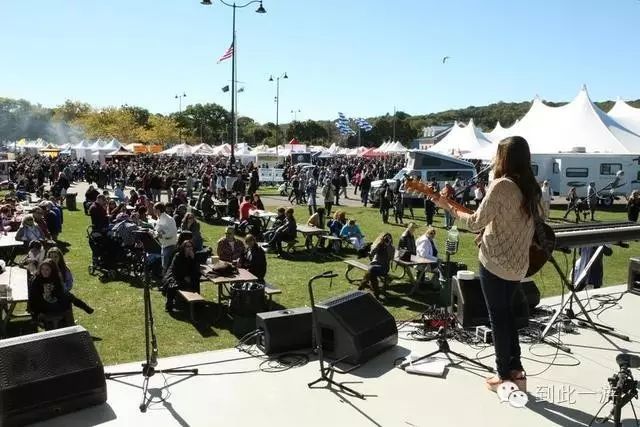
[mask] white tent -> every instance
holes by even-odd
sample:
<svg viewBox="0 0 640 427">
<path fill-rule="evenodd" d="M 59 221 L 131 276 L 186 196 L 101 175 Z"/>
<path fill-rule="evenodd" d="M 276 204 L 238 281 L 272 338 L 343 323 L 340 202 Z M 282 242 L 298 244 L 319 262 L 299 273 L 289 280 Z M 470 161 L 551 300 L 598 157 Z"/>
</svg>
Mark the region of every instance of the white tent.
<svg viewBox="0 0 640 427">
<path fill-rule="evenodd" d="M 191 154 L 193 155 L 212 156 L 216 156 L 215 151 L 210 145 L 203 143 L 202 143 L 192 147 L 192 151 Z"/>
<path fill-rule="evenodd" d="M 568 104 L 558 107 L 551 107 L 543 104 L 539 97 L 535 99 L 529 112 L 510 130 L 512 135 L 519 135 L 527 139 L 532 153 L 547 153 L 568 152 L 573 150 L 577 147 L 584 147 L 586 152 L 614 153 L 619 154 L 629 153 L 633 151 L 624 145 L 619 138 L 628 137 L 630 145 L 633 135 L 594 105 L 588 95 L 586 87 L 583 87 L 574 100 Z"/>
<path fill-rule="evenodd" d="M 403 154 L 405 153 L 409 150 L 398 141 L 395 141 L 387 146 L 384 150 L 384 152 L 391 154 Z"/>
<path fill-rule="evenodd" d="M 622 100 L 618 99 L 608 114 L 608 117 L 612 119 L 627 131 L 621 135 L 617 135 L 625 145 L 630 145 L 630 149 L 635 152 L 639 152 L 635 148 L 636 138 L 640 138 L 640 108 L 634 108 Z"/>
<path fill-rule="evenodd" d="M 182 156 L 182 157 L 191 155 L 192 153 L 192 147 L 184 143 L 180 144 L 178 144 L 170 148 L 159 153 L 157 154 L 164 155 L 171 155 Z"/>
<path fill-rule="evenodd" d="M 218 146 L 212 147 L 213 150 L 215 155 L 220 156 L 224 156 L 226 157 L 230 155 L 231 151 L 230 145 L 226 143 Z"/>
<path fill-rule="evenodd" d="M 124 147 L 123 146 L 119 141 L 114 138 L 106 144 L 99 149 L 102 150 L 109 152 L 117 151 L 120 147 Z"/>
<path fill-rule="evenodd" d="M 427 150 L 432 151 L 442 154 L 456 156 L 462 156 L 466 157 L 466 154 L 472 152 L 479 150 L 484 147 L 491 146 L 492 143 L 475 125 L 472 118 L 466 126 L 456 123 L 446 137 Z"/>
</svg>

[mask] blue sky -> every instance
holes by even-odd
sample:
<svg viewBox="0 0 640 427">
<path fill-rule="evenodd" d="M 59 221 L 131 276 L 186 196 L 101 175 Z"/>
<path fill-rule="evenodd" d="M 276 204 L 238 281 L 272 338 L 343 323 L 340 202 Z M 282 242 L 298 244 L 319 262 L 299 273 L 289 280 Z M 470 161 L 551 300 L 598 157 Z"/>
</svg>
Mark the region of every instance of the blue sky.
<svg viewBox="0 0 640 427">
<path fill-rule="evenodd" d="M 394 106 L 413 115 L 493 102 L 530 100 L 537 94 L 548 100 L 570 100 L 586 82 L 593 100 L 640 97 L 638 74 L 640 67 L 640 1 L 636 0 L 341 0 L 263 0 L 268 14 L 254 14 L 255 4 L 237 12 L 238 78 L 246 89 L 239 96 L 239 112 L 261 122 L 275 121 L 275 83 L 268 82 L 269 75 L 287 71 L 290 79 L 281 81 L 280 123 L 292 120 L 291 110 L 300 110 L 297 119 L 335 119 L 338 110 L 349 116 L 372 116 L 391 112 Z M 231 61 L 216 63 L 231 41 L 231 9 L 216 2 L 207 8 L 195 0 L 48 0 L 44 1 L 0 0 L 0 41 L 0 96 L 23 98 L 49 106 L 61 104 L 66 98 L 85 101 L 97 106 L 129 104 L 164 113 L 178 110 L 176 94 L 185 91 L 187 102 L 215 102 L 229 108 L 229 96 L 219 89 L 230 81 Z M 440 62 L 443 56 L 452 57 L 445 66 Z"/>
</svg>

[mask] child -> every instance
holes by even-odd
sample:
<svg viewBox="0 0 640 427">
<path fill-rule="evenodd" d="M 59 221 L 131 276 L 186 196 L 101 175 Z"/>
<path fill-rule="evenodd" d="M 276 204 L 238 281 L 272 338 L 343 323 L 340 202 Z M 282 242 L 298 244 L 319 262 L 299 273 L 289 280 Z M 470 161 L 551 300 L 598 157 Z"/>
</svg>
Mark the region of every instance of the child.
<svg viewBox="0 0 640 427">
<path fill-rule="evenodd" d="M 29 250 L 22 264 L 27 270 L 31 275 L 35 275 L 38 270 L 39 265 L 44 261 L 45 252 L 40 241 L 34 240 L 29 243 Z"/>
</svg>

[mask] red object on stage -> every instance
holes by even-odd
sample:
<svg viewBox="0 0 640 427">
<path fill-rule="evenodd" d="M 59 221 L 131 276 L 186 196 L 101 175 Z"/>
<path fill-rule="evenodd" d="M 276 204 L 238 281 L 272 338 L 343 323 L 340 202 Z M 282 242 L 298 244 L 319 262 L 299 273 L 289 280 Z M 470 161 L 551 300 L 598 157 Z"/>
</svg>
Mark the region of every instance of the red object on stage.
<svg viewBox="0 0 640 427">
<path fill-rule="evenodd" d="M 292 138 L 289 142 L 289 144 L 295 145 L 293 144 L 299 144 L 299 142 L 296 138 Z"/>
</svg>

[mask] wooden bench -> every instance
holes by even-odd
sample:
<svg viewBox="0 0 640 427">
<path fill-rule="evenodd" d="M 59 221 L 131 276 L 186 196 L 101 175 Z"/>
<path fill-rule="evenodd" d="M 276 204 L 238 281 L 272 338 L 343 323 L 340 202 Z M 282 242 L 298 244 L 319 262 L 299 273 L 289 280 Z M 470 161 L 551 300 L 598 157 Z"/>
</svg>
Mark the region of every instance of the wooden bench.
<svg viewBox="0 0 640 427">
<path fill-rule="evenodd" d="M 188 303 L 190 312 L 190 318 L 192 322 L 195 322 L 195 304 L 206 301 L 199 293 L 181 290 L 179 289 L 178 294 L 184 301 Z"/>
<path fill-rule="evenodd" d="M 221 220 L 229 225 L 239 225 L 240 223 L 240 221 L 232 217 L 228 216 L 223 216 L 225 217 L 221 217 Z"/>
<path fill-rule="evenodd" d="M 286 241 L 281 242 L 283 243 L 283 250 L 291 254 L 295 253 L 295 248 L 298 243 L 298 242 L 299 241 L 297 239 Z"/>
<path fill-rule="evenodd" d="M 271 310 L 272 304 L 272 300 L 274 295 L 278 295 L 282 294 L 282 290 L 271 284 L 265 282 L 264 286 L 265 296 L 267 304 L 267 309 Z"/>
<path fill-rule="evenodd" d="M 329 242 L 330 249 L 336 249 L 336 253 L 337 252 L 341 251 L 343 239 L 337 236 L 326 234 L 328 235 L 325 235 L 319 236 L 320 241 L 322 246 L 324 246 L 324 242 L 327 241 Z"/>
<path fill-rule="evenodd" d="M 364 277 L 359 279 L 354 279 L 349 276 L 350 272 L 355 269 L 363 271 L 367 273 L 369 269 L 369 265 L 352 259 L 344 260 L 342 261 L 347 265 L 347 269 L 345 273 L 345 277 L 350 284 L 363 282 Z M 382 284 L 381 290 L 384 292 L 391 281 L 391 279 L 388 274 L 380 277 Z"/>
</svg>

